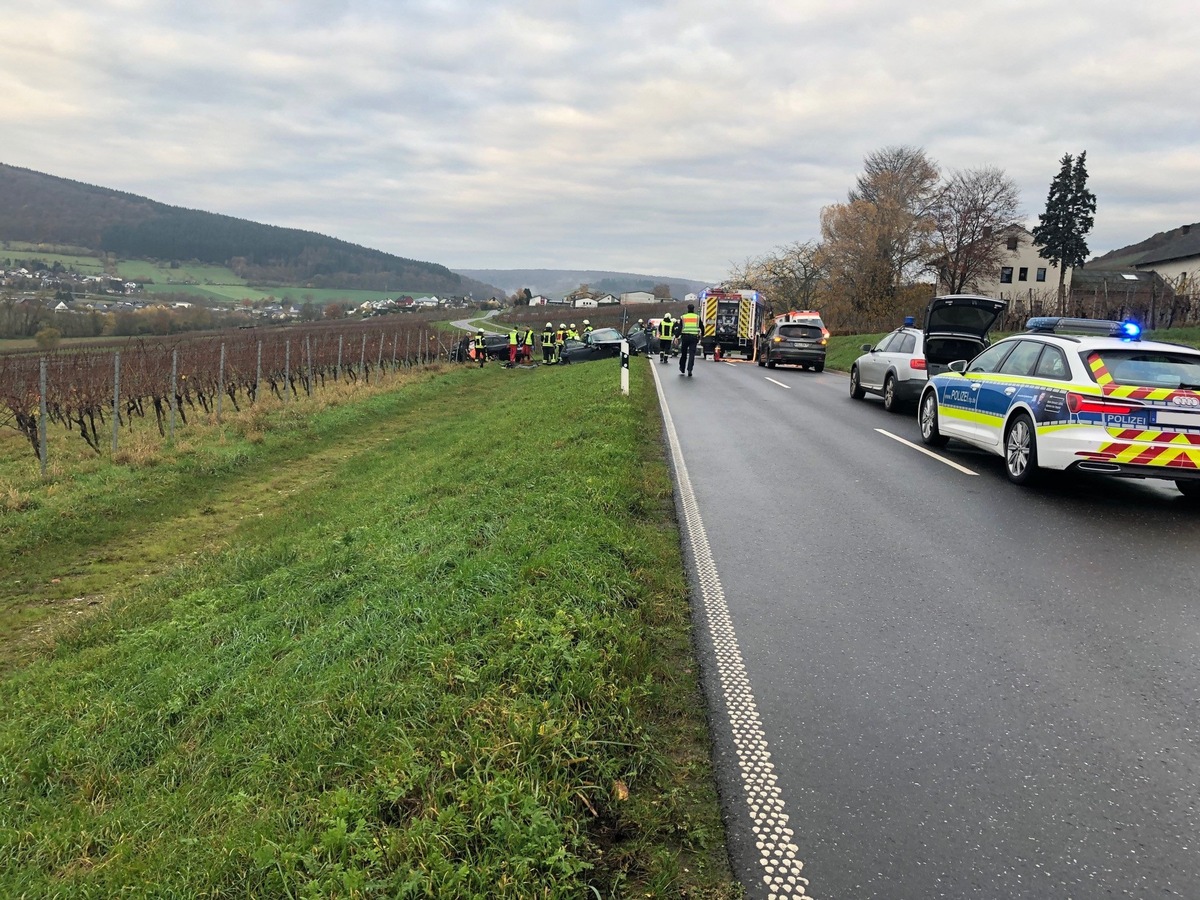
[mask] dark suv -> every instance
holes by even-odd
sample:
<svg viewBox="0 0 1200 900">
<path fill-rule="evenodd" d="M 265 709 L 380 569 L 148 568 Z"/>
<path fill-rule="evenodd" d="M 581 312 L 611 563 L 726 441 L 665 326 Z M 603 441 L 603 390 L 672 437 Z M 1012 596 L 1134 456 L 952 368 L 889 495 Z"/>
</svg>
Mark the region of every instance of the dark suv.
<svg viewBox="0 0 1200 900">
<path fill-rule="evenodd" d="M 779 363 L 795 364 L 804 369 L 812 368 L 816 372 L 823 371 L 826 358 L 828 334 L 821 319 L 815 315 L 776 321 L 758 340 L 758 365 L 773 368 Z"/>
</svg>

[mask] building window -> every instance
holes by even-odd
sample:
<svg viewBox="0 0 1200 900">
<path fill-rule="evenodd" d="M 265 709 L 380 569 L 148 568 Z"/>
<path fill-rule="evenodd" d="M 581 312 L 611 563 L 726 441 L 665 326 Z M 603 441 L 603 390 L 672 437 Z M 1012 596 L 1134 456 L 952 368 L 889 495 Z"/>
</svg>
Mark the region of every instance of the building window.
<svg viewBox="0 0 1200 900">
<path fill-rule="evenodd" d="M 1047 269 L 1043 267 L 1039 267 L 1036 271 L 1036 282 L 1046 282 L 1046 277 Z"/>
<path fill-rule="evenodd" d="M 1013 267 L 1007 266 L 1001 268 L 1000 283 L 1011 284 L 1013 280 Z"/>
<path fill-rule="evenodd" d="M 1028 277 L 1028 267 L 1020 267 L 1018 273 L 1018 281 L 1023 282 L 1027 281 Z"/>
<path fill-rule="evenodd" d="M 1018 246 L 1018 238 L 1015 236 L 1010 236 L 1007 241 L 1007 249 L 1010 251 L 1016 251 Z"/>
</svg>

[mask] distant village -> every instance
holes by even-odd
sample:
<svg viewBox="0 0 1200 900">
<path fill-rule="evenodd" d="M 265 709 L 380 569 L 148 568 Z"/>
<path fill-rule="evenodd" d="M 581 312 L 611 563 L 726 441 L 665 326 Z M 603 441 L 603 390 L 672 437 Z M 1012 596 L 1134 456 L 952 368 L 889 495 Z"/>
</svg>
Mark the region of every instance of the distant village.
<svg viewBox="0 0 1200 900">
<path fill-rule="evenodd" d="M 484 309 L 512 305 L 590 309 L 622 305 L 651 304 L 671 301 L 669 289 L 661 284 L 652 291 L 636 290 L 620 294 L 593 290 L 585 283 L 562 297 L 545 296 L 523 289 L 506 298 L 477 299 L 470 295 L 445 297 L 403 295 L 354 303 L 350 298 L 359 291 L 347 291 L 348 298 L 320 301 L 308 297 L 298 302 L 289 297 L 235 302 L 206 299 L 198 295 L 160 293 L 147 286 L 109 274 L 85 275 L 56 264 L 49 269 L 19 261 L 15 267 L 0 271 L 0 338 L 31 337 L 44 327 L 52 327 L 64 336 L 162 334 L 196 329 L 350 317 L 366 317 L 444 309 Z M 192 282 L 178 282 L 183 291 Z M 280 288 L 291 293 L 303 288 Z"/>
</svg>

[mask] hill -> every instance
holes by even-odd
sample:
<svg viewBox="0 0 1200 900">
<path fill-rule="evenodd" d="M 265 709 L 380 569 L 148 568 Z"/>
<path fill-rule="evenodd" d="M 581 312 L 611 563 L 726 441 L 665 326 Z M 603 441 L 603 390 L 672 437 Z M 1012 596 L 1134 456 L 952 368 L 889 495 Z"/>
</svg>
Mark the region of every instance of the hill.
<svg viewBox="0 0 1200 900">
<path fill-rule="evenodd" d="M 634 290 L 651 290 L 658 284 L 670 285 L 672 296 L 678 299 L 690 292 L 696 292 L 707 286 L 706 282 L 680 278 L 594 270 L 511 269 L 459 269 L 460 273 L 468 277 L 500 286 L 509 295 L 522 288 L 529 288 L 533 293 L 553 297 L 560 297 L 586 283 L 592 289 L 617 295 Z"/>
<path fill-rule="evenodd" d="M 439 264 L 403 258 L 312 232 L 263 224 L 224 215 L 166 205 L 144 197 L 83 183 L 0 163 L 0 240 L 68 245 L 131 259 L 183 260 L 227 267 L 247 283 L 384 291 L 388 286 L 447 295 L 473 294 L 482 298 L 499 292 L 495 287 L 460 275 Z"/>
</svg>

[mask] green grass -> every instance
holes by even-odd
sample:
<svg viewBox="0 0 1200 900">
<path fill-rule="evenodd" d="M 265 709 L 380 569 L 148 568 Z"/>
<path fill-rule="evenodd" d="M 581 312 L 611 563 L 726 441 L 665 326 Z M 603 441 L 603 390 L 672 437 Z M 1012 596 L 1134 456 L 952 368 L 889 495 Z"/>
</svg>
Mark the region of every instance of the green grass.
<svg viewBox="0 0 1200 900">
<path fill-rule="evenodd" d="M 81 252 L 80 248 L 64 247 L 23 242 L 7 242 L 0 250 L 0 261 L 8 259 L 35 259 L 40 260 L 51 266 L 57 261 L 70 270 L 74 270 L 85 275 L 95 275 L 102 274 L 104 270 L 103 262 L 97 256 Z"/>
<path fill-rule="evenodd" d="M 230 428 L 145 468 L 102 466 L 56 482 L 29 507 L 0 514 L 0 568 L 25 567 L 44 575 L 92 555 L 129 554 L 99 612 L 58 628 L 45 654 L 0 680 L 0 894 L 15 897 L 503 897 L 740 896 L 728 873 L 690 642 L 686 591 L 650 374 L 635 366 L 631 399 L 618 395 L 616 366 L 598 363 L 555 370 L 456 369 L 332 408 L 276 410 L 255 441 Z M 179 558 L 135 588 L 138 546 L 154 555 L 171 540 L 181 544 Z M 566 407 L 577 412 L 553 429 L 529 426 L 535 410 Z"/>
</svg>

